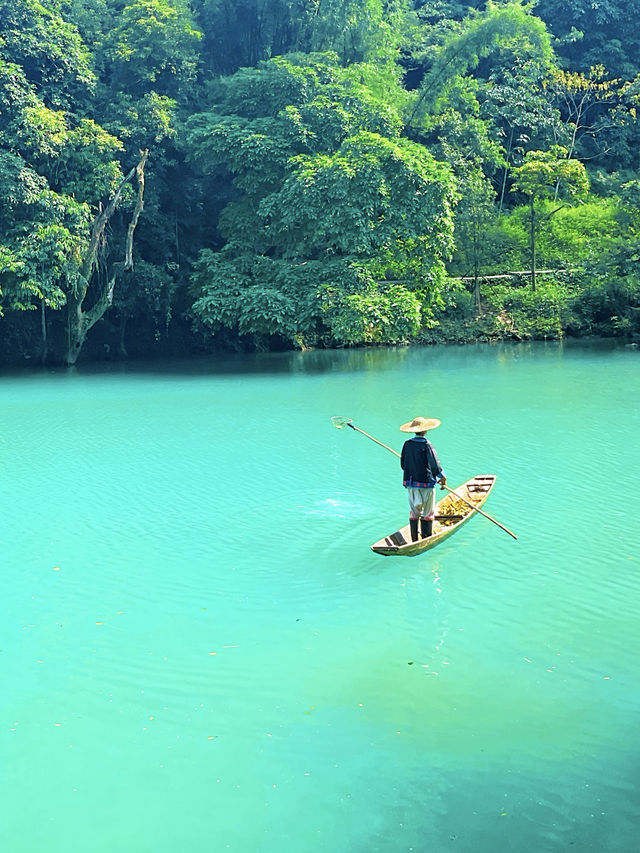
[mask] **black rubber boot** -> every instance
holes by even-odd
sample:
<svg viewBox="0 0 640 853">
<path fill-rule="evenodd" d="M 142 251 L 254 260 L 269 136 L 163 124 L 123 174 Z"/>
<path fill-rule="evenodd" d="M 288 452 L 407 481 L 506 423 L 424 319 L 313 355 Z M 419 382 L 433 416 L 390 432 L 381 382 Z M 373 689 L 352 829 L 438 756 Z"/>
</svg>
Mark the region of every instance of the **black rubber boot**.
<svg viewBox="0 0 640 853">
<path fill-rule="evenodd" d="M 412 541 L 418 541 L 419 537 L 418 536 L 418 519 L 410 519 L 409 521 Z"/>
<path fill-rule="evenodd" d="M 421 538 L 427 538 L 432 535 L 433 525 L 433 521 L 429 520 L 422 519 L 420 520 L 421 526 Z"/>
</svg>

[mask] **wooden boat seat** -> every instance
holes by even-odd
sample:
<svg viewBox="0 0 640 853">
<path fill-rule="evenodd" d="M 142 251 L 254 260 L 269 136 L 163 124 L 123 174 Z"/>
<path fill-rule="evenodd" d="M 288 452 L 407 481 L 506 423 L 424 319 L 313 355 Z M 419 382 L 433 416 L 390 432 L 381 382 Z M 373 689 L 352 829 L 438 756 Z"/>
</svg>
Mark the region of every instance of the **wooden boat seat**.
<svg viewBox="0 0 640 853">
<path fill-rule="evenodd" d="M 401 532 L 402 531 L 397 531 L 388 537 L 394 545 L 403 545 L 407 544 L 407 541 Z"/>
</svg>

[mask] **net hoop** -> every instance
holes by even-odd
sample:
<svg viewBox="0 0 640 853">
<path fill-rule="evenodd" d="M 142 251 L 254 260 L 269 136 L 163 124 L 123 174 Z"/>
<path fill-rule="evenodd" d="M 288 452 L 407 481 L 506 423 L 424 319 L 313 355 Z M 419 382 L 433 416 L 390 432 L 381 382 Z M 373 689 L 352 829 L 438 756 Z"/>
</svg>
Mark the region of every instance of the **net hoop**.
<svg viewBox="0 0 640 853">
<path fill-rule="evenodd" d="M 352 423 L 352 419 L 346 417 L 338 416 L 331 417 L 331 421 L 334 427 L 338 429 L 342 429 Z"/>
</svg>

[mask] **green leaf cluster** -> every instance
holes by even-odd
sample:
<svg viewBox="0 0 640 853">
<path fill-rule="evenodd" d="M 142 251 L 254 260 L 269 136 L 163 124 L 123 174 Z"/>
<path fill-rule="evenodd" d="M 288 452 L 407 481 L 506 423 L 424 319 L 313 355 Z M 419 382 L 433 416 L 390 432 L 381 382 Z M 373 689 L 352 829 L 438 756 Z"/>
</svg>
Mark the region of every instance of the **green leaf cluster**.
<svg viewBox="0 0 640 853">
<path fill-rule="evenodd" d="M 240 334 L 267 334 L 269 323 L 273 334 L 306 344 L 317 340 L 323 324 L 330 339 L 345 343 L 393 340 L 416 333 L 421 312 L 420 301 L 412 292 L 420 292 L 427 302 L 443 275 L 443 260 L 453 248 L 453 210 L 457 195 L 449 166 L 438 162 L 425 147 L 401 137 L 402 110 L 407 102 L 396 75 L 365 64 L 343 69 L 335 56 L 279 58 L 228 78 L 219 90 L 219 109 L 195 116 L 186 125 L 188 150 L 204 170 L 226 169 L 237 192 L 220 216 L 219 229 L 227 244 L 221 252 L 203 254 L 193 281 L 203 294 L 194 302 L 193 313 L 214 329 L 216 312 L 220 313 L 223 325 L 236 324 Z M 219 281 L 233 283 L 232 307 L 222 311 Z M 394 322 L 381 319 L 391 311 L 400 312 L 407 308 L 409 315 Z M 386 285 L 388 274 L 401 277 L 403 284 Z M 290 291 L 290 278 L 297 279 L 294 297 Z M 228 111 L 234 103 L 241 112 L 231 115 Z M 380 315 L 371 327 L 372 310 Z M 202 278 L 205 268 L 213 279 Z"/>
<path fill-rule="evenodd" d="M 75 329 L 80 339 L 103 315 L 102 336 L 124 353 L 127 336 L 169 347 L 172 333 L 185 346 L 355 346 L 421 340 L 548 336 L 570 333 L 638 334 L 635 258 L 640 225 L 640 69 L 637 38 L 621 0 L 557 2 L 416 0 L 86 0 L 0 0 L 0 304 L 5 340 L 15 340 L 37 306 L 43 340 L 51 333 L 50 357 L 60 359 L 59 345 Z M 149 149 L 143 188 L 129 171 Z"/>
</svg>

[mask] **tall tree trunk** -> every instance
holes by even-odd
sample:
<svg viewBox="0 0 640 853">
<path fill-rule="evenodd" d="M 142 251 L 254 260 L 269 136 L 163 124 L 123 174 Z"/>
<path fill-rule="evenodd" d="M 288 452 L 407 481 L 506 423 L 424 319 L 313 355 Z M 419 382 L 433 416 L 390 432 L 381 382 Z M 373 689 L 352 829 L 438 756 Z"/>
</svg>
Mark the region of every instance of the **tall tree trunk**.
<svg viewBox="0 0 640 853">
<path fill-rule="evenodd" d="M 83 260 L 80 271 L 80 284 L 67 295 L 68 343 L 65 361 L 68 366 L 75 365 L 85 342 L 88 332 L 104 315 L 112 303 L 117 274 L 122 270 L 131 270 L 133 266 L 133 238 L 136 227 L 144 206 L 144 170 L 149 151 L 145 150 L 141 155 L 140 161 L 122 180 L 114 196 L 105 209 L 100 211 L 93 224 L 87 253 Z M 82 309 L 97 262 L 100 247 L 103 241 L 105 228 L 117 207 L 126 183 L 137 176 L 138 194 L 135 207 L 128 228 L 126 240 L 124 262 L 114 263 L 98 296 L 91 308 L 86 311 Z"/>
<path fill-rule="evenodd" d="M 43 297 L 41 301 L 41 337 L 42 341 L 41 352 L 41 364 L 45 366 L 48 355 L 48 342 L 47 331 L 46 314 L 45 301 Z"/>
<path fill-rule="evenodd" d="M 75 365 L 86 340 L 87 335 L 90 330 L 104 315 L 113 302 L 113 293 L 116 281 L 116 272 L 114 271 L 111 278 L 103 289 L 97 301 L 89 311 L 83 311 L 82 304 L 86 290 L 82 297 L 74 293 L 67 301 L 68 309 L 68 347 L 66 361 L 67 366 Z"/>
<path fill-rule="evenodd" d="M 530 196 L 530 244 L 531 266 L 531 280 L 532 290 L 536 291 L 536 254 L 535 231 L 535 214 L 534 197 Z"/>
<path fill-rule="evenodd" d="M 127 316 L 123 314 L 120 317 L 119 333 L 118 354 L 121 358 L 127 358 L 128 355 L 125 342 L 126 338 Z"/>
<path fill-rule="evenodd" d="M 476 314 L 479 315 L 481 310 L 480 297 L 479 274 L 479 240 L 478 227 L 474 228 L 473 247 L 474 279 L 474 295 Z"/>
<path fill-rule="evenodd" d="M 506 153 L 501 190 L 499 206 L 499 212 L 501 213 L 503 208 L 505 192 L 506 192 L 506 183 L 509 170 L 509 161 L 511 154 L 511 150 L 513 141 L 514 131 L 513 126 L 510 131 L 510 135 Z"/>
</svg>

